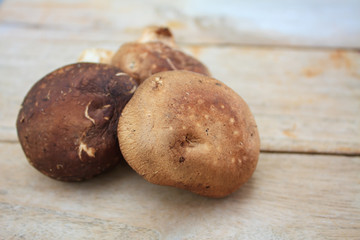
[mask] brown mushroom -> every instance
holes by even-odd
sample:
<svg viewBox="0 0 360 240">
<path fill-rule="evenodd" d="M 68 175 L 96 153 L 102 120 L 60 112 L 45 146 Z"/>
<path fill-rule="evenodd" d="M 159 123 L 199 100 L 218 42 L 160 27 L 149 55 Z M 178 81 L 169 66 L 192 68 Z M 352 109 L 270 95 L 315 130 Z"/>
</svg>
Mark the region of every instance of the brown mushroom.
<svg viewBox="0 0 360 240">
<path fill-rule="evenodd" d="M 131 167 L 148 181 L 156 184 L 172 186 L 188 190 L 201 195 L 211 197 L 223 197 L 235 191 L 251 177 L 257 165 L 260 143 L 257 127 L 253 116 L 245 101 L 237 94 L 223 83 L 213 78 L 187 71 L 168 71 L 153 75 L 141 84 L 132 98 L 125 107 L 119 119 L 118 132 L 119 144 L 124 157 Z"/>
<path fill-rule="evenodd" d="M 79 181 L 88 179 L 103 172 L 117 164 L 121 157 L 116 134 L 117 123 L 120 112 L 133 94 L 137 86 L 133 80 L 119 69 L 111 65 L 90 63 L 78 63 L 65 66 L 54 71 L 37 82 L 26 95 L 17 119 L 17 125 L 18 135 L 21 145 L 30 164 L 47 176 L 64 181 Z"/>
<path fill-rule="evenodd" d="M 119 50 L 114 55 L 112 59 L 112 64 L 122 69 L 132 77 L 136 79 L 140 83 L 153 74 L 164 71 L 179 70 L 186 70 L 199 73 L 209 76 L 211 76 L 206 66 L 196 59 L 184 53 L 176 48 L 173 36 L 169 29 L 165 27 L 150 27 L 145 29 L 145 30 L 138 42 L 127 43 L 121 46 Z"/>
</svg>

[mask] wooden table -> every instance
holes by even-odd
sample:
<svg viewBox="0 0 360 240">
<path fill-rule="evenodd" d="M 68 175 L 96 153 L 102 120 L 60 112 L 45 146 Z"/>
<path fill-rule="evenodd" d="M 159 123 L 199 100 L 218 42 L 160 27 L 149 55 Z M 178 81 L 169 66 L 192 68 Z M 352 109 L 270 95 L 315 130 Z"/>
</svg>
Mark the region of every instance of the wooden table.
<svg viewBox="0 0 360 240">
<path fill-rule="evenodd" d="M 0 7 L 0 239 L 360 239 L 360 3 L 356 1 L 333 1 L 309 0 L 293 2 L 281 0 L 271 1 L 161 1 L 115 1 L 5 0 Z M 79 183 L 65 183 L 49 179 L 33 169 L 27 162 L 16 136 L 15 120 L 25 94 L 35 82 L 52 70 L 76 61 L 81 51 L 88 47 L 99 47 L 115 50 L 124 42 L 138 39 L 143 27 L 153 24 L 161 24 L 171 27 L 181 48 L 203 61 L 209 68 L 215 77 L 229 85 L 247 101 L 257 120 L 262 142 L 259 164 L 251 180 L 235 193 L 225 199 L 209 199 L 178 189 L 154 185 L 145 181 L 127 166 L 121 165 L 112 171 L 87 182 Z"/>
</svg>

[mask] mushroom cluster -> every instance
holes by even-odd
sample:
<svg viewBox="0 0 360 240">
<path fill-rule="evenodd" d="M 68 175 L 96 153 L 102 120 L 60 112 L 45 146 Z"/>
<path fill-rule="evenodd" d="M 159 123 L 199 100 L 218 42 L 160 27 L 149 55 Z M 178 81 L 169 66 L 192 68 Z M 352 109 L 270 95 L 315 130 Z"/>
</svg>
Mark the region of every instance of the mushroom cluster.
<svg viewBox="0 0 360 240">
<path fill-rule="evenodd" d="M 253 116 L 246 102 L 235 92 L 223 83 L 211 77 L 207 67 L 199 61 L 179 50 L 169 29 L 165 27 L 148 27 L 137 42 L 123 44 L 117 52 L 101 49 L 88 49 L 82 53 L 77 63 L 62 67 L 45 76 L 34 85 L 25 97 L 17 119 L 18 137 L 29 163 L 42 173 L 54 179 L 65 181 L 80 181 L 91 178 L 114 167 L 123 157 L 138 174 L 151 183 L 181 188 L 204 196 L 217 198 L 226 196 L 235 191 L 251 177 L 256 167 L 259 155 L 260 142 L 257 127 Z"/>
</svg>

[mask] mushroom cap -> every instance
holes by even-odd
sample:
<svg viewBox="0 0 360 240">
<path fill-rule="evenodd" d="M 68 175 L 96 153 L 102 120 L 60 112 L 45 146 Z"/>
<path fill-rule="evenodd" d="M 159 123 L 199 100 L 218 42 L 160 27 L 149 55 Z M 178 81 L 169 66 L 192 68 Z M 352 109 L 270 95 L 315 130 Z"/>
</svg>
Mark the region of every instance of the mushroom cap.
<svg viewBox="0 0 360 240">
<path fill-rule="evenodd" d="M 136 79 L 140 85 L 146 78 L 147 78 L 156 73 L 165 71 L 180 70 L 185 70 L 199 73 L 210 76 L 210 73 L 206 66 L 196 59 L 186 54 L 179 50 L 170 47 L 162 42 L 154 42 L 140 43 L 129 43 L 123 44 L 120 48 L 114 55 L 112 59 L 112 65 L 117 66 L 132 77 Z"/>
<path fill-rule="evenodd" d="M 150 26 L 145 28 L 140 38 L 135 42 L 127 43 L 122 45 L 112 58 L 111 64 L 120 68 L 137 80 L 139 84 L 152 75 L 159 72 L 177 70 L 185 70 L 200 73 L 209 76 L 211 75 L 207 67 L 198 60 L 177 49 L 177 47 L 172 33 L 169 28 L 162 26 Z"/>
<path fill-rule="evenodd" d="M 124 109 L 119 119 L 118 134 L 120 148 L 125 159 L 131 167 L 148 181 L 155 184 L 173 186 L 191 191 L 204 196 L 213 197 L 223 197 L 235 191 L 252 176 L 257 164 L 259 154 L 260 142 L 256 122 L 246 102 L 230 88 L 218 80 L 196 73 L 185 71 L 169 71 L 155 74 L 142 83 Z"/>
<path fill-rule="evenodd" d="M 20 143 L 30 164 L 47 176 L 64 181 L 79 181 L 88 179 L 103 172 L 117 164 L 122 156 L 119 150 L 116 131 L 119 115 L 124 106 L 130 99 L 137 86 L 133 80 L 119 69 L 111 65 L 90 63 L 77 63 L 60 68 L 47 75 L 36 83 L 26 95 L 17 119 L 17 130 Z"/>
</svg>

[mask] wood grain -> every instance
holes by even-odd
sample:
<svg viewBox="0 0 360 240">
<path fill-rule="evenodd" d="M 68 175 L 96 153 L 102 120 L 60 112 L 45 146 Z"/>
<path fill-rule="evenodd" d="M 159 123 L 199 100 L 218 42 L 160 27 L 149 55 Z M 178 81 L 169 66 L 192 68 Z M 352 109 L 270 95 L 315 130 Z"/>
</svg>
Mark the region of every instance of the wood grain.
<svg viewBox="0 0 360 240">
<path fill-rule="evenodd" d="M 214 76 L 231 87 L 247 101 L 257 120 L 261 138 L 261 150 L 266 151 L 295 152 L 309 152 L 343 154 L 355 155 L 360 153 L 360 53 L 356 51 L 334 50 L 314 50 L 283 48 L 270 48 L 223 46 L 209 46 L 187 45 L 182 48 L 192 55 L 197 57 L 207 65 Z M 51 42 L 43 40 L 34 41 L 18 39 L 11 44 L 11 48 L 7 47 L 4 40 L 0 39 L 0 51 L 2 55 L 0 62 L 0 72 L 3 77 L 0 80 L 0 140 L 13 142 L 17 141 L 15 126 L 16 117 L 21 103 L 27 92 L 34 83 L 46 74 L 61 66 L 75 62 L 82 50 L 88 46 L 74 42 Z M 98 45 L 115 51 L 118 46 L 117 42 L 104 42 Z"/>
<path fill-rule="evenodd" d="M 360 51 L 360 2 L 352 0 L 338 1 L 307 0 L 301 1 L 235 1 L 190 1 L 143 0 L 123 1 L 22 0 L 0 1 L 0 239 L 239 239 L 360 239 Z M 17 140 L 15 122 L 23 98 L 32 85 L 46 74 L 64 65 L 74 63 L 84 48 L 95 47 L 116 50 L 122 43 L 137 39 L 143 27 L 152 24 L 161 24 L 171 27 L 182 49 L 203 61 L 209 68 L 215 77 L 231 87 L 247 101 L 257 120 L 262 143 L 259 164 L 251 180 L 235 193 L 224 199 L 209 199 L 178 189 L 154 185 L 145 181 L 124 163 L 95 179 L 81 183 L 63 183 L 44 177 L 28 164 Z"/>
<path fill-rule="evenodd" d="M 13 205 L 4 203 L 0 203 L 0 211 L 2 215 L 0 218 L 0 225 L 4 227 L 0 235 L 5 239 L 92 239 L 96 238 L 107 239 L 159 239 L 160 234 L 153 230 L 129 225 L 114 221 L 112 221 L 64 212 L 41 208 L 25 207 L 18 205 Z"/>
<path fill-rule="evenodd" d="M 0 19 L 2 26 L 0 33 L 5 38 L 15 36 L 19 38 L 35 39 L 39 33 L 47 40 L 75 41 L 82 42 L 85 38 L 89 41 L 118 40 L 128 41 L 136 39 L 144 26 L 158 24 L 167 25 L 173 28 L 177 35 L 180 42 L 187 43 L 208 43 L 295 46 L 304 46 L 356 48 L 360 47 L 360 29 L 357 25 L 360 21 L 360 2 L 351 0 L 333 1 L 312 0 L 294 1 L 279 0 L 273 1 L 239 1 L 235 0 L 219 1 L 192 0 L 178 1 L 155 0 L 151 1 L 134 0 L 130 1 L 75 1 L 56 1 L 38 0 L 34 1 L 18 0 L 4 1 L 0 10 Z"/>
<path fill-rule="evenodd" d="M 19 238 L 23 236 L 27 239 L 39 238 L 46 239 L 51 238 L 66 239 L 69 235 L 84 236 L 90 233 L 92 238 L 106 238 L 111 239 L 121 236 L 125 239 L 139 236 L 149 239 L 318 239 L 357 239 L 360 235 L 360 157 L 349 157 L 273 154 L 261 154 L 258 166 L 252 179 L 238 191 L 225 199 L 211 199 L 199 196 L 186 191 L 173 188 L 154 185 L 145 181 L 128 167 L 123 165 L 104 175 L 83 183 L 64 183 L 47 178 L 32 168 L 27 162 L 18 144 L 7 144 L 1 143 L 0 148 L 2 155 L 0 162 L 1 167 L 0 182 L 0 226 L 4 226 L 0 232 L 0 238 Z"/>
</svg>

